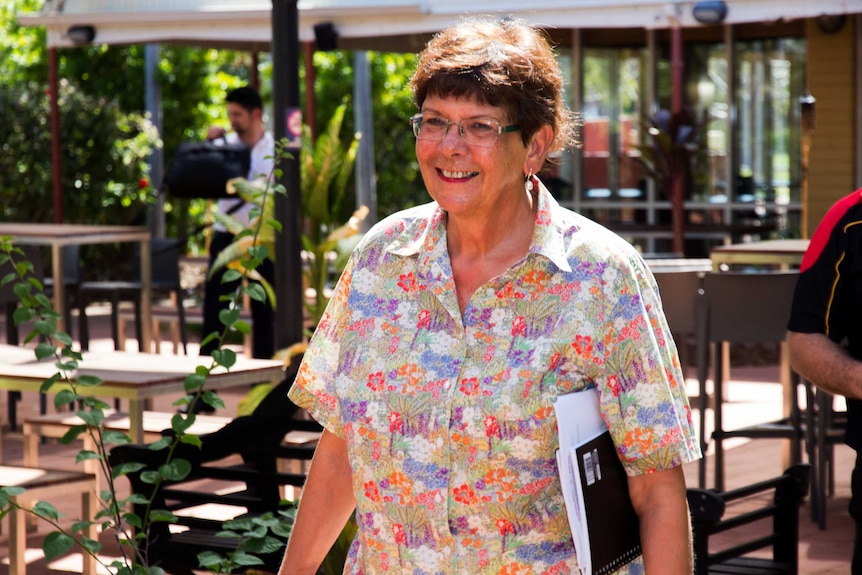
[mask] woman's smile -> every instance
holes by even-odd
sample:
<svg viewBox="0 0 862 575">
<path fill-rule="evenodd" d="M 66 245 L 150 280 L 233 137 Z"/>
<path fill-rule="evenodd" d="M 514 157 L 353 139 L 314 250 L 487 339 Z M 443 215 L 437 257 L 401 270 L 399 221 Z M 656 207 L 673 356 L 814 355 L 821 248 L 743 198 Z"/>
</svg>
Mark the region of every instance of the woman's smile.
<svg viewBox="0 0 862 575">
<path fill-rule="evenodd" d="M 443 180 L 454 183 L 463 182 L 479 175 L 479 173 L 474 171 L 451 171 L 438 168 L 437 172 Z"/>
</svg>

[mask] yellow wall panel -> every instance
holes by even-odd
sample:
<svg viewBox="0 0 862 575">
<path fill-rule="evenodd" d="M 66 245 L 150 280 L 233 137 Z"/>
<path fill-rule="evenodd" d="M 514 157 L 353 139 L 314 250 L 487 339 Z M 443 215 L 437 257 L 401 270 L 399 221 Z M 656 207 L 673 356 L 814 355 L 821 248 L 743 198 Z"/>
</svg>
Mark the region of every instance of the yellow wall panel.
<svg viewBox="0 0 862 575">
<path fill-rule="evenodd" d="M 816 100 L 816 129 L 812 141 L 809 166 L 808 198 L 803 198 L 803 234 L 809 237 L 828 209 L 834 202 L 852 191 L 855 177 L 854 151 L 855 101 L 854 19 L 849 17 L 842 30 L 833 34 L 823 34 L 812 19 L 807 22 L 808 53 L 808 88 Z"/>
</svg>

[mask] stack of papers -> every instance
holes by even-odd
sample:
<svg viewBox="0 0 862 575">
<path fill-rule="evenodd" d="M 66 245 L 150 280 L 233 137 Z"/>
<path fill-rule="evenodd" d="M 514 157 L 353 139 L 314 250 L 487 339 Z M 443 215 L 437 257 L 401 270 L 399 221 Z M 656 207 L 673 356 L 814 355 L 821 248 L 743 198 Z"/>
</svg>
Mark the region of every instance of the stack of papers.
<svg viewBox="0 0 862 575">
<path fill-rule="evenodd" d="M 558 424 L 559 442 L 557 461 L 567 513 L 580 569 L 583 575 L 603 575 L 613 572 L 640 555 L 639 521 L 630 501 L 627 478 L 606 425 L 601 417 L 598 394 L 594 388 L 578 392 L 559 396 L 554 405 Z"/>
</svg>

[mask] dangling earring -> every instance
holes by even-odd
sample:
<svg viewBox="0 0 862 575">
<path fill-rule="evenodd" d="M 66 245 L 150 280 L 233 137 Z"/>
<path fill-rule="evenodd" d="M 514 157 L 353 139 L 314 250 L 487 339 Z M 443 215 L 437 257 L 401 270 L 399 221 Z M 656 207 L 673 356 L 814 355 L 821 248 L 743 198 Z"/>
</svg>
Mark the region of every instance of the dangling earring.
<svg viewBox="0 0 862 575">
<path fill-rule="evenodd" d="M 527 175 L 525 183 L 525 191 L 528 193 L 532 193 L 534 186 L 533 181 L 532 183 L 533 171 L 531 167 L 528 175 Z"/>
</svg>

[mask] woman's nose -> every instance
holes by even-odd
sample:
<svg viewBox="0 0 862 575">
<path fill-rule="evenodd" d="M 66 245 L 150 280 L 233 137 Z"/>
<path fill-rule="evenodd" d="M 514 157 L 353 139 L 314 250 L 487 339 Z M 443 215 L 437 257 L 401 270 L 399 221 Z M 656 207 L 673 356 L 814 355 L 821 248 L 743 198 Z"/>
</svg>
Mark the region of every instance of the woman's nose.
<svg viewBox="0 0 862 575">
<path fill-rule="evenodd" d="M 446 132 L 445 132 L 441 141 L 441 145 L 448 148 L 459 148 L 465 146 L 466 144 L 460 132 L 460 125 L 455 123 L 450 123 L 447 127 Z"/>
</svg>

